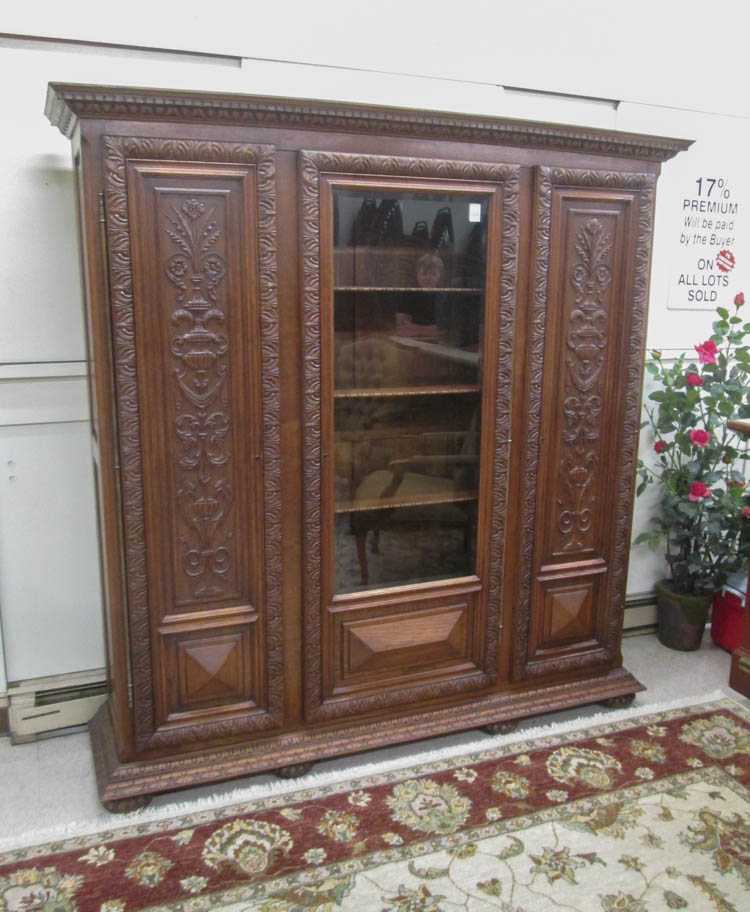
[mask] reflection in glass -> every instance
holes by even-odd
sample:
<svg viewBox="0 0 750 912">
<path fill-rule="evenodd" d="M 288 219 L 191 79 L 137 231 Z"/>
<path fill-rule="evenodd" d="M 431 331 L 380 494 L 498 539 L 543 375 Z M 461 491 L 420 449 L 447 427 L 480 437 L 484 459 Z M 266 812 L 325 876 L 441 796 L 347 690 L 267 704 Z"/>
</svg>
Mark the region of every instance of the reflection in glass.
<svg viewBox="0 0 750 912">
<path fill-rule="evenodd" d="M 367 190 L 334 189 L 334 463 L 336 592 L 342 592 L 440 579 L 474 573 L 475 561 L 480 432 L 487 198 L 479 194 L 418 191 L 381 194 Z"/>
</svg>

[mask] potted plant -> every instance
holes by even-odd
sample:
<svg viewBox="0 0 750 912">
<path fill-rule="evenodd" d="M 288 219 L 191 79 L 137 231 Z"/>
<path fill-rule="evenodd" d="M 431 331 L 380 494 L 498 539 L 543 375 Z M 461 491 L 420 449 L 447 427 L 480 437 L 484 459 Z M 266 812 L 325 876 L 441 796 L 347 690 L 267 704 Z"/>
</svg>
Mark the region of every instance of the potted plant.
<svg viewBox="0 0 750 912">
<path fill-rule="evenodd" d="M 750 417 L 750 348 L 746 343 L 750 325 L 739 316 L 745 298 L 741 292 L 734 297 L 733 312 L 718 306 L 711 338 L 695 346 L 696 360 L 682 355 L 669 364 L 659 351 L 653 351 L 645 365 L 657 388 L 649 394 L 644 425 L 653 431 L 655 459 L 649 464 L 638 461 L 638 496 L 652 483 L 657 483 L 661 490 L 659 509 L 652 521 L 653 528 L 637 537 L 635 543 L 647 542 L 653 546 L 665 545 L 671 577 L 657 584 L 658 636 L 663 645 L 685 651 L 699 648 L 713 594 L 725 583 L 728 576 L 746 564 L 747 519 L 750 515 L 741 463 L 750 456 L 739 438 L 726 427 L 728 419 Z"/>
</svg>

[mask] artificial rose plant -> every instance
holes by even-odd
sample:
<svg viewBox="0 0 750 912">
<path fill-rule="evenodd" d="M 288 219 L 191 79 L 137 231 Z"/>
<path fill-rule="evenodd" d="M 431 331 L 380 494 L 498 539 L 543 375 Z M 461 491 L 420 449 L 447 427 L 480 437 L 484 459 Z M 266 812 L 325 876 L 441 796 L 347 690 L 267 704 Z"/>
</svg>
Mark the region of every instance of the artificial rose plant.
<svg viewBox="0 0 750 912">
<path fill-rule="evenodd" d="M 695 347 L 696 361 L 682 355 L 669 365 L 658 351 L 653 351 L 645 366 L 659 387 L 647 397 L 655 406 L 645 408 L 648 418 L 641 426 L 650 426 L 655 439 L 653 464 L 638 461 L 639 495 L 654 481 L 661 485 L 660 510 L 653 520 L 654 529 L 638 536 L 636 543 L 647 542 L 653 546 L 665 543 L 674 592 L 686 595 L 712 593 L 722 586 L 730 574 L 746 565 L 747 521 L 750 514 L 742 462 L 750 457 L 742 440 L 726 426 L 732 418 L 750 418 L 750 346 L 745 342 L 750 332 L 750 324 L 738 316 L 745 302 L 743 292 L 734 297 L 733 312 L 719 306 L 711 337 Z"/>
</svg>

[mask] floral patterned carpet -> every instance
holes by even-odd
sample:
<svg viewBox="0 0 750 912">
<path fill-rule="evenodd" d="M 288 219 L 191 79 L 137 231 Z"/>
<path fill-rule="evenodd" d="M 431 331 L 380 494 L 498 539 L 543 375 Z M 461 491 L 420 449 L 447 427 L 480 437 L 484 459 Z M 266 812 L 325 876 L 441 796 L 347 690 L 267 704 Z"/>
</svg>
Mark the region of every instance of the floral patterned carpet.
<svg viewBox="0 0 750 912">
<path fill-rule="evenodd" d="M 249 912 L 453 912 L 553 912 L 646 912 L 676 909 L 740 912 L 750 909 L 750 711 L 727 699 L 533 739 L 350 781 L 320 786 L 172 820 L 132 824 L 120 829 L 0 855 L 0 912 L 133 912 L 137 910 Z"/>
</svg>

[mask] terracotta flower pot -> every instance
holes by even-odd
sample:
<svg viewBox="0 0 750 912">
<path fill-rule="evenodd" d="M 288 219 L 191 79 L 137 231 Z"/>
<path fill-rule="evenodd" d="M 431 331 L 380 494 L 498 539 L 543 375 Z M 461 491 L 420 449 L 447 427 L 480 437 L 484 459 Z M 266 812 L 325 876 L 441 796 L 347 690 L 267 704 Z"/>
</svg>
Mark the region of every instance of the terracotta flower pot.
<svg viewBox="0 0 750 912">
<path fill-rule="evenodd" d="M 674 592 L 672 581 L 664 580 L 656 584 L 658 624 L 658 639 L 664 645 L 672 649 L 682 651 L 693 651 L 700 648 L 712 598 L 712 595 L 686 595 Z"/>
</svg>

